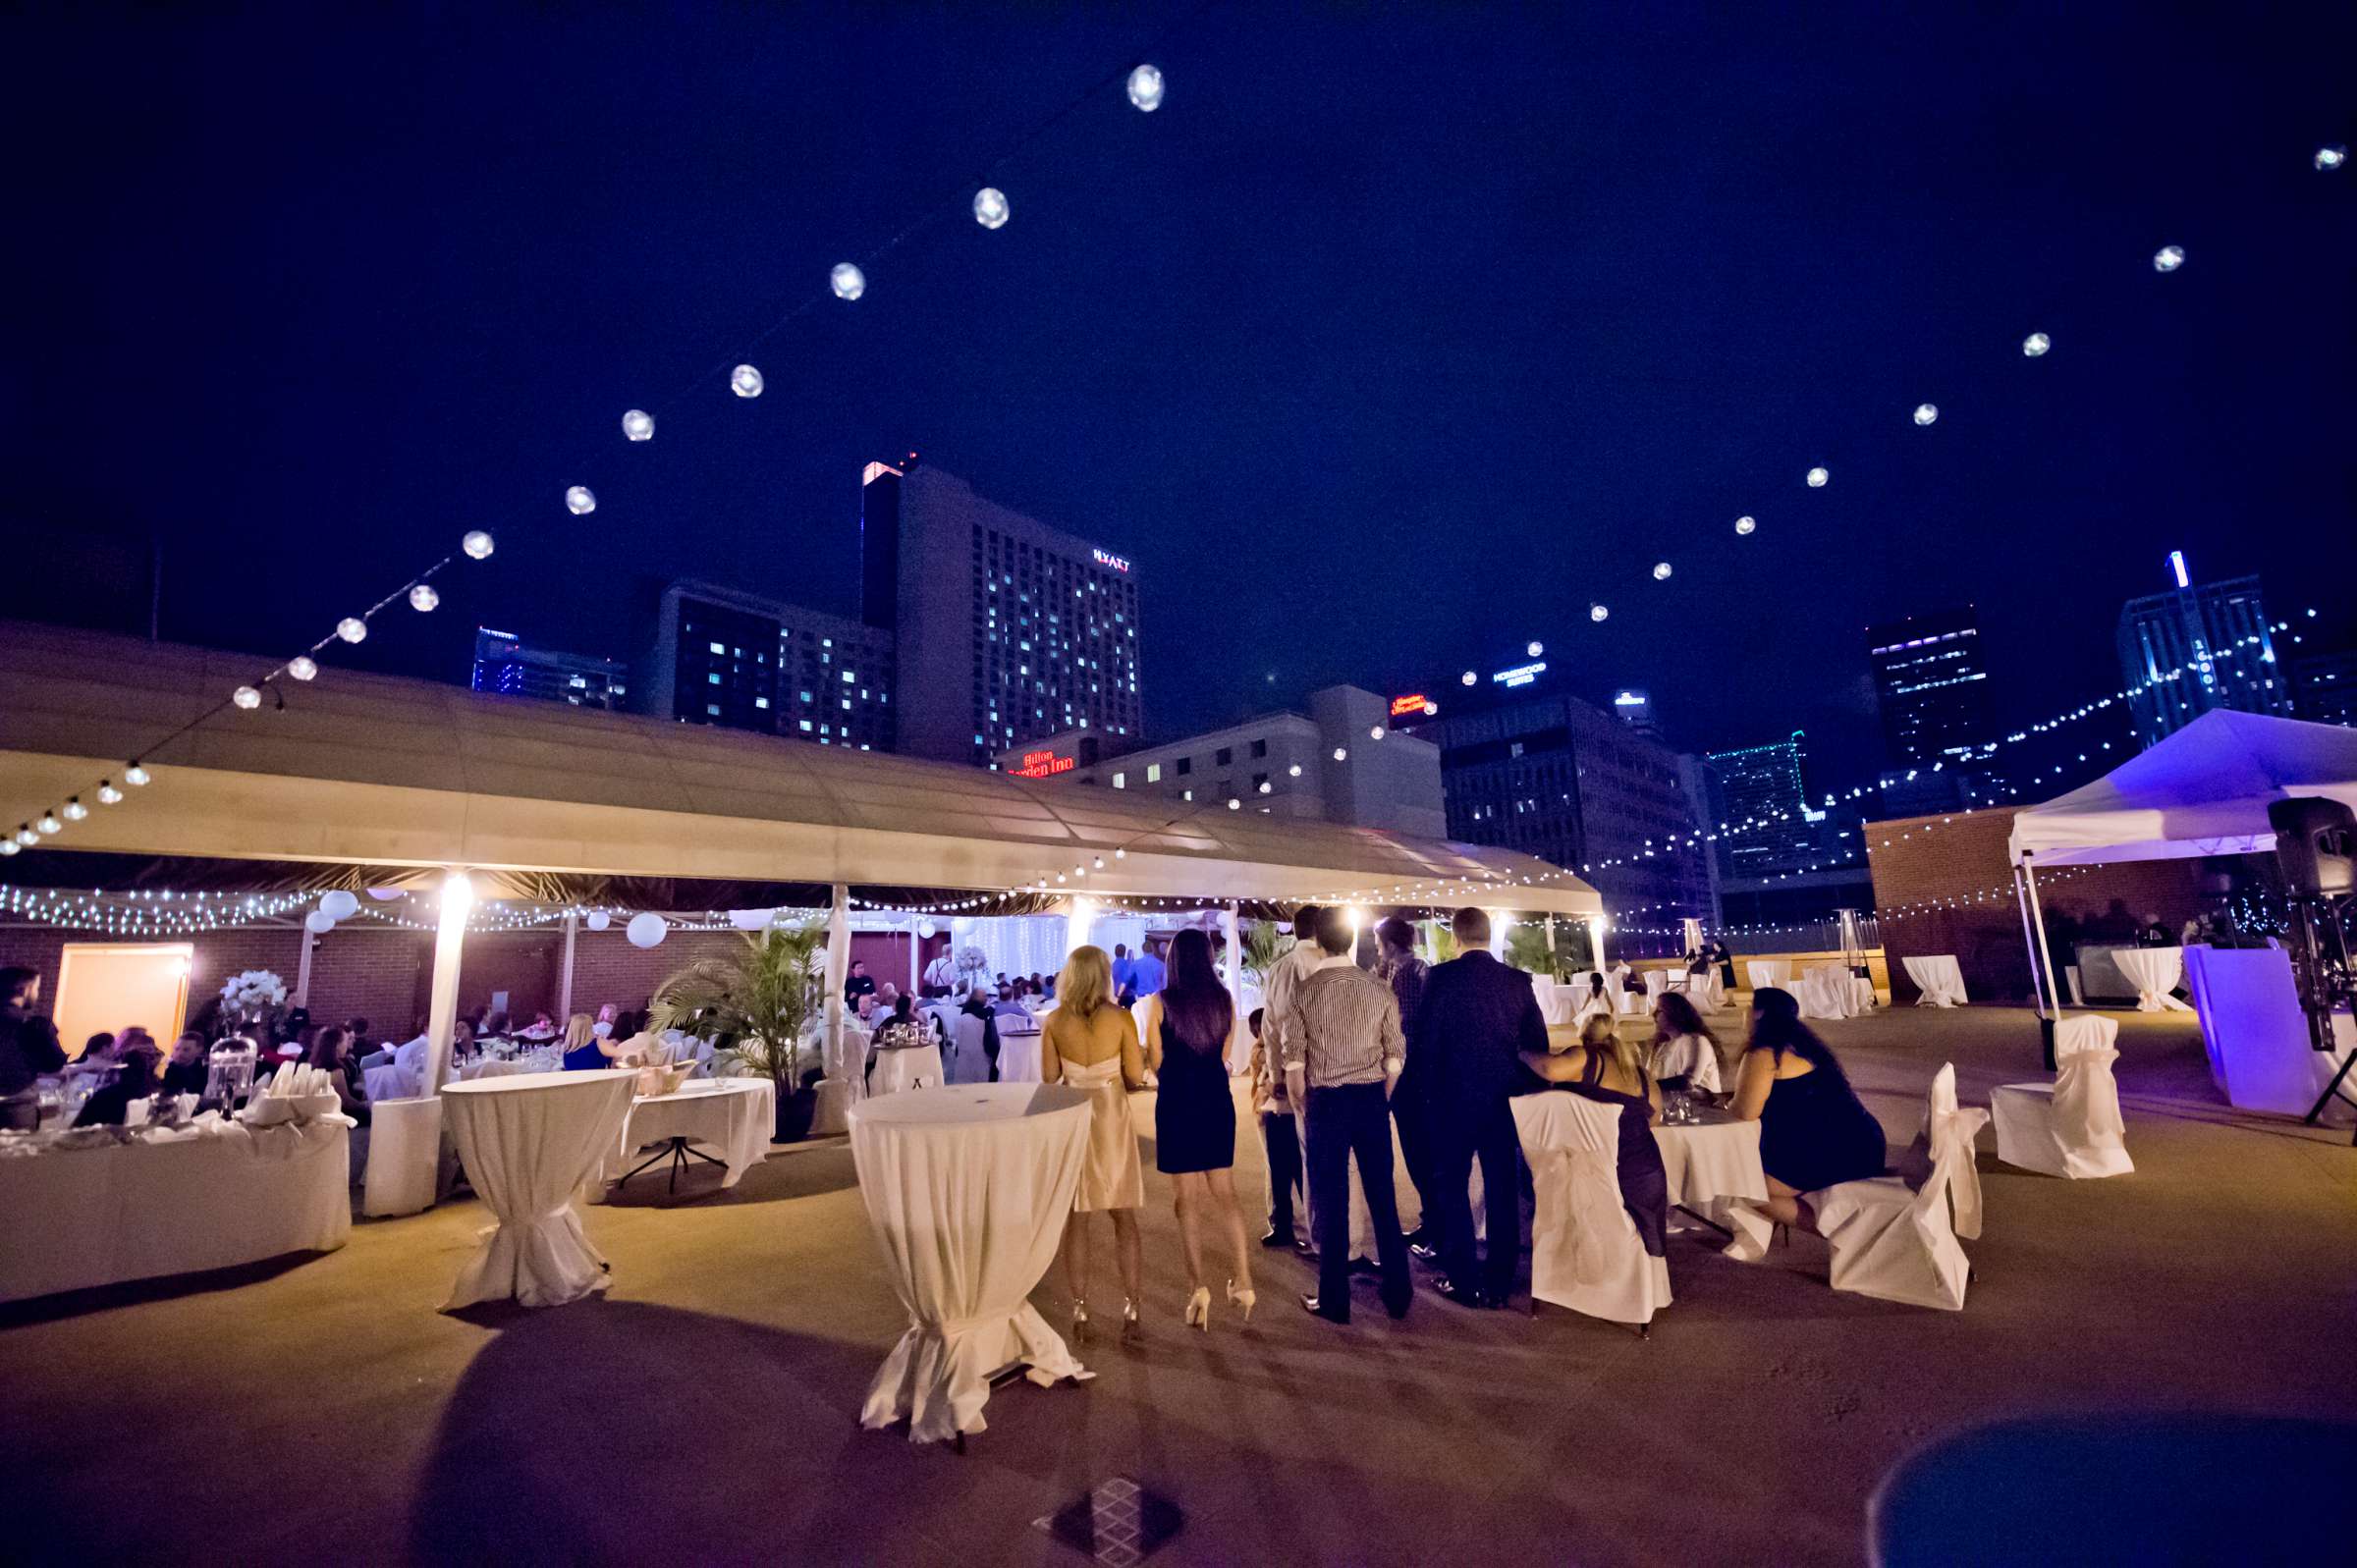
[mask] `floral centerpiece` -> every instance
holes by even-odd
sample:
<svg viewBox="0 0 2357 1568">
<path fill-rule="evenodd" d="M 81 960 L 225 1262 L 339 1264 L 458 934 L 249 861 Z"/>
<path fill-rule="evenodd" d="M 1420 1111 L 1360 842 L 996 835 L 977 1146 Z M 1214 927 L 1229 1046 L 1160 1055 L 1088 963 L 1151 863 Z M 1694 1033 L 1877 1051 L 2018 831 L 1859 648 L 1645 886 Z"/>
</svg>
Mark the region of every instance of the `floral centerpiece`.
<svg viewBox="0 0 2357 1568">
<path fill-rule="evenodd" d="M 236 1020 L 246 1026 L 243 1032 L 264 1039 L 274 1038 L 274 1025 L 288 999 L 287 987 L 279 975 L 269 970 L 248 970 L 230 977 L 220 989 L 221 1014 L 224 1021 Z"/>
</svg>

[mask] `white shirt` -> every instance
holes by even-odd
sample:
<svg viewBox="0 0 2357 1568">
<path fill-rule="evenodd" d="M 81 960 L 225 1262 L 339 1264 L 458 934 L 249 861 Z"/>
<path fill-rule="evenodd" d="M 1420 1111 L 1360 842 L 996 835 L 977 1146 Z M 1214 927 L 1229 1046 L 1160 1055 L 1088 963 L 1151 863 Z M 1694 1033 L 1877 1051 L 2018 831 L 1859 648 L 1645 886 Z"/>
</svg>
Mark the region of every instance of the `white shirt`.
<svg viewBox="0 0 2357 1568">
<path fill-rule="evenodd" d="M 1651 1072 L 1656 1079 L 1684 1076 L 1691 1088 L 1717 1094 L 1723 1089 L 1718 1052 L 1710 1040 L 1698 1035 L 1681 1035 L 1657 1044 L 1652 1054 Z"/>
</svg>

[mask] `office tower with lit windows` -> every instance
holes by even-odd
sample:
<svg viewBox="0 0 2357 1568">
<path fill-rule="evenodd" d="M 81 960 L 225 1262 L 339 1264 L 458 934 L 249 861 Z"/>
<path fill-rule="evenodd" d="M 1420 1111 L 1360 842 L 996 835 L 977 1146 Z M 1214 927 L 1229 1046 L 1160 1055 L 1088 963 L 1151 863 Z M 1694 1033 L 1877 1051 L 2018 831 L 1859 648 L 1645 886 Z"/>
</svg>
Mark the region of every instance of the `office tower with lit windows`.
<svg viewBox="0 0 2357 1568">
<path fill-rule="evenodd" d="M 661 594 L 652 645 L 638 674 L 639 711 L 690 724 L 705 724 L 866 750 L 895 750 L 894 654 L 891 636 L 851 621 L 700 582 L 674 582 Z"/>
<path fill-rule="evenodd" d="M 612 711 L 624 707 L 629 685 L 625 665 L 599 656 L 568 653 L 528 645 L 513 633 L 478 626 L 471 684 L 474 691 L 564 703 Z"/>
<path fill-rule="evenodd" d="M 861 534 L 863 621 L 891 643 L 900 679 L 892 697 L 898 749 L 904 754 L 991 767 L 1005 749 L 1071 730 L 1095 731 L 1114 751 L 1136 745 L 1142 732 L 1138 673 L 1139 597 L 1136 567 L 1122 554 L 980 498 L 965 481 L 910 460 L 898 463 L 870 462 L 862 474 Z"/>
<path fill-rule="evenodd" d="M 1970 607 L 1904 619 L 1867 628 L 1868 649 L 1890 761 L 1899 766 L 1954 765 L 1975 755 L 1996 736 L 1976 614 Z"/>
<path fill-rule="evenodd" d="M 2121 612 L 2116 642 L 2139 739 L 2149 747 L 2209 711 L 2220 708 L 2289 717 L 2293 708 L 2288 673 L 2279 669 L 2257 576 L 2247 576 L 2204 584 L 2191 583 L 2181 552 L 2171 554 L 2170 565 L 2175 584 L 2171 591 L 2129 600 Z"/>
<path fill-rule="evenodd" d="M 1719 857 L 1724 877 L 1732 880 L 1753 880 L 1803 871 L 1819 863 L 1820 847 L 1816 825 L 1823 817 L 1808 808 L 1803 781 L 1803 733 L 1797 730 L 1783 741 L 1706 754 L 1717 791 L 1712 802 L 1719 819 Z"/>
</svg>

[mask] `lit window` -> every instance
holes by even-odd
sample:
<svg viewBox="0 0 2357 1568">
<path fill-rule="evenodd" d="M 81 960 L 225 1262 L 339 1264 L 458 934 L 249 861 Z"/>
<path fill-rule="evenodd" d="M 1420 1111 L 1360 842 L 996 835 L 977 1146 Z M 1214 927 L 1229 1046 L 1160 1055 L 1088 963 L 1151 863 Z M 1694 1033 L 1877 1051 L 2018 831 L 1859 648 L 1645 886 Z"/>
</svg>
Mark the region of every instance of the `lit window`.
<svg viewBox="0 0 2357 1568">
<path fill-rule="evenodd" d="M 1161 765 L 1158 763 L 1148 764 L 1146 771 L 1146 782 L 1150 784 L 1159 782 L 1161 777 Z"/>
<path fill-rule="evenodd" d="M 712 684 L 718 684 L 722 683 L 722 677 L 719 673 L 713 672 L 708 675 L 708 681 Z"/>
<path fill-rule="evenodd" d="M 717 642 L 713 642 L 708 644 L 710 653 L 717 655 L 725 654 L 726 649 L 724 644 Z"/>
<path fill-rule="evenodd" d="M 722 711 L 720 706 L 716 704 L 709 704 L 707 707 L 707 714 L 711 717 L 719 717 Z"/>
<path fill-rule="evenodd" d="M 1116 772 L 1112 777 L 1112 785 L 1116 788 L 1125 788 L 1125 773 Z"/>
<path fill-rule="evenodd" d="M 804 720 L 799 721 L 799 730 L 803 732 L 810 732 L 813 729 L 813 723 L 805 718 Z"/>
<path fill-rule="evenodd" d="M 771 706 L 768 697 L 755 697 L 753 706 L 758 710 L 766 710 Z"/>
</svg>

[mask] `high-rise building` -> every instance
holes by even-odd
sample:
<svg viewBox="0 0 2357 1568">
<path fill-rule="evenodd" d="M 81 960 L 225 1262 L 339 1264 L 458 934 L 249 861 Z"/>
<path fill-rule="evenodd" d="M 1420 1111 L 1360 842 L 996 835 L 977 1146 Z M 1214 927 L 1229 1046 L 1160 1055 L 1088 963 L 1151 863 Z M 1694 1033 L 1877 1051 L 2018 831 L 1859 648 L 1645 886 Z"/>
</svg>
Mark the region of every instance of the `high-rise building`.
<svg viewBox="0 0 2357 1568">
<path fill-rule="evenodd" d="M 599 656 L 568 653 L 530 646 L 512 633 L 478 626 L 471 684 L 475 691 L 560 702 L 576 706 L 612 710 L 623 706 L 629 690 L 626 667 L 621 662 Z"/>
<path fill-rule="evenodd" d="M 1967 608 L 1909 618 L 1867 628 L 1868 648 L 1890 761 L 1901 765 L 1954 763 L 1973 756 L 1996 736 L 1975 611 Z"/>
<path fill-rule="evenodd" d="M 2296 716 L 2302 720 L 2357 728 L 2357 650 L 2312 655 L 2296 660 L 2291 667 Z"/>
<path fill-rule="evenodd" d="M 1818 816 L 1808 807 L 1803 779 L 1803 732 L 1795 730 L 1787 740 L 1707 754 L 1716 784 L 1720 859 L 1724 876 L 1731 880 L 1755 879 L 1803 870 L 1819 864 Z"/>
<path fill-rule="evenodd" d="M 2206 712 L 2220 708 L 2281 716 L 2292 713 L 2289 678 L 2278 667 L 2257 576 L 2247 576 L 2206 584 L 2191 584 L 2181 553 L 2171 555 L 2174 590 L 2127 601 L 2120 616 L 2116 644 L 2140 741 L 2149 747 Z"/>
<path fill-rule="evenodd" d="M 638 711 L 688 723 L 713 725 L 863 749 L 893 751 L 896 737 L 895 655 L 892 636 L 856 622 L 703 583 L 677 582 L 665 589 L 658 607 L 654 638 L 638 675 Z"/>
<path fill-rule="evenodd" d="M 982 499 L 961 479 L 910 461 L 869 463 L 863 473 L 861 518 L 863 620 L 892 640 L 901 680 L 894 697 L 898 749 L 910 755 L 988 766 L 1007 748 L 1075 730 L 1098 732 L 1117 749 L 1134 745 L 1143 731 L 1138 682 L 1138 585 L 1135 565 L 1124 556 Z"/>
</svg>

